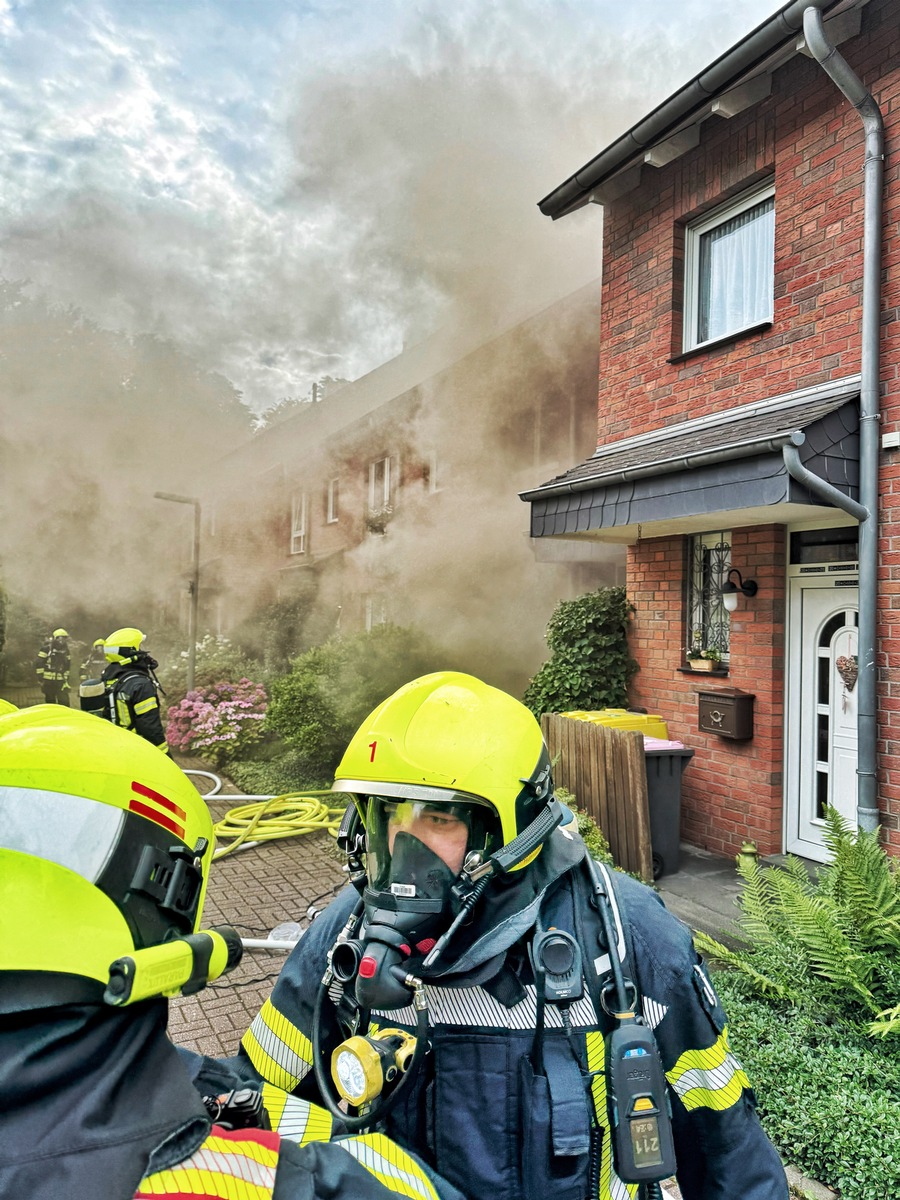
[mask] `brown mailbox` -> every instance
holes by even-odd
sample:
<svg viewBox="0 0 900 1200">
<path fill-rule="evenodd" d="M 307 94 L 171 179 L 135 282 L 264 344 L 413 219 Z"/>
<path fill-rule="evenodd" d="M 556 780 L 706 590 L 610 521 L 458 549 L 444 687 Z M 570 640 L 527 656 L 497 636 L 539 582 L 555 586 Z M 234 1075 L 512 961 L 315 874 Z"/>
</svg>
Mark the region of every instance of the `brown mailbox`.
<svg viewBox="0 0 900 1200">
<path fill-rule="evenodd" d="M 716 734 L 724 738 L 736 740 L 747 740 L 753 737 L 753 709 L 754 695 L 735 689 L 721 689 L 714 691 L 699 691 L 698 696 L 699 704 L 698 723 L 700 731 Z"/>
</svg>

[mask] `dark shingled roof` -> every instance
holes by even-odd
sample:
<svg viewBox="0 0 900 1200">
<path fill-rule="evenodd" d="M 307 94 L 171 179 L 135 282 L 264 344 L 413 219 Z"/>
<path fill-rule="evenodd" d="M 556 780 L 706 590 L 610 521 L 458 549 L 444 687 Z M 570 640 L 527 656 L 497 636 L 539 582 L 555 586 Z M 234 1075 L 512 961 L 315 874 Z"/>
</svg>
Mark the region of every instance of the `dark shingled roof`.
<svg viewBox="0 0 900 1200">
<path fill-rule="evenodd" d="M 790 401 L 777 405 L 770 401 L 741 407 L 705 418 L 692 420 L 599 447 L 591 458 L 531 490 L 521 493 L 523 500 L 538 499 L 552 492 L 579 490 L 612 482 L 687 469 L 691 466 L 747 456 L 788 441 L 793 431 L 806 429 L 843 405 L 859 391 L 857 385 L 840 393 Z"/>
</svg>

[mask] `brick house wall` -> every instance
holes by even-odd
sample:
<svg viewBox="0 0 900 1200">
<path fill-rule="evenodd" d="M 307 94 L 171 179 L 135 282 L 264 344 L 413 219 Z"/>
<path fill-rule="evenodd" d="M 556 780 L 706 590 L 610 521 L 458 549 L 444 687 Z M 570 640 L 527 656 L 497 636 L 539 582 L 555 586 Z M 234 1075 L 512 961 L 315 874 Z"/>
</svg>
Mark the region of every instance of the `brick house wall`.
<svg viewBox="0 0 900 1200">
<path fill-rule="evenodd" d="M 773 74 L 771 95 L 728 121 L 711 116 L 701 124 L 699 145 L 659 170 L 643 166 L 640 187 L 605 205 L 598 434 L 601 445 L 670 424 L 848 376 L 860 369 L 864 133 L 860 119 L 816 62 L 797 55 Z M 760 583 L 759 595 L 732 615 L 729 685 L 755 693 L 755 735 L 751 743 L 725 743 L 697 732 L 696 675 L 684 674 L 685 604 L 684 538 L 645 539 L 629 549 L 628 591 L 635 608 L 633 649 L 642 666 L 633 688 L 633 702 L 670 717 L 670 732 L 698 750 L 683 780 L 684 838 L 714 851 L 733 853 L 748 835 L 767 851 L 781 850 L 785 607 L 785 528 L 766 526 L 732 530 L 732 561 Z M 773 179 L 775 190 L 775 300 L 772 326 L 708 349 L 682 354 L 682 272 L 686 224 L 762 179 Z M 874 0 L 862 9 L 862 32 L 841 46 L 841 52 L 875 97 L 884 116 L 886 144 L 882 342 L 882 431 L 900 427 L 900 307 L 900 20 L 892 0 Z M 900 853 L 900 676 L 896 668 L 900 639 L 900 456 L 882 452 L 879 658 L 880 784 L 885 842 Z"/>
</svg>

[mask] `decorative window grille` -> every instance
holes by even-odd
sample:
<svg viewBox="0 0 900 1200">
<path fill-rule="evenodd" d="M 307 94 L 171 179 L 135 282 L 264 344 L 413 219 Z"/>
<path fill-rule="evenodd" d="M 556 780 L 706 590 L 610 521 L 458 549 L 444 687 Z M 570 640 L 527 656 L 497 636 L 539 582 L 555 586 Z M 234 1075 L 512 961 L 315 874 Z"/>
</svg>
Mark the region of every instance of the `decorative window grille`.
<svg viewBox="0 0 900 1200">
<path fill-rule="evenodd" d="M 293 555 L 306 553 L 307 545 L 307 530 L 308 508 L 307 495 L 304 491 L 293 494 L 291 509 L 291 532 L 290 553 Z"/>
<path fill-rule="evenodd" d="M 688 350 L 772 319 L 774 303 L 774 235 L 775 225 L 774 188 L 770 185 L 752 191 L 689 226 L 686 231 L 684 349 Z"/>
<path fill-rule="evenodd" d="M 724 661 L 728 659 L 730 630 L 729 615 L 723 606 L 721 590 L 731 564 L 730 530 L 693 536 L 689 540 L 690 561 L 688 589 L 688 611 L 686 648 L 717 649 Z"/>
</svg>

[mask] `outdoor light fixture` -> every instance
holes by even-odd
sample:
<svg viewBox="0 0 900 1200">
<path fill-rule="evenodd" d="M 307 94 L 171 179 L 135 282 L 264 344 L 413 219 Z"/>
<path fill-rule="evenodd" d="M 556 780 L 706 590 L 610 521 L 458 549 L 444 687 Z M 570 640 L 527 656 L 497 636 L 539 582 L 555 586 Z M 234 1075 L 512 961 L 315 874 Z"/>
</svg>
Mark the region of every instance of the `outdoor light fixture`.
<svg viewBox="0 0 900 1200">
<path fill-rule="evenodd" d="M 758 585 L 756 581 L 751 579 L 744 581 L 739 570 L 733 568 L 728 571 L 725 583 L 722 585 L 721 592 L 724 608 L 729 612 L 734 612 L 737 607 L 737 597 L 739 592 L 748 598 L 757 595 Z M 732 582 L 732 576 L 737 576 L 738 583 Z"/>
</svg>

